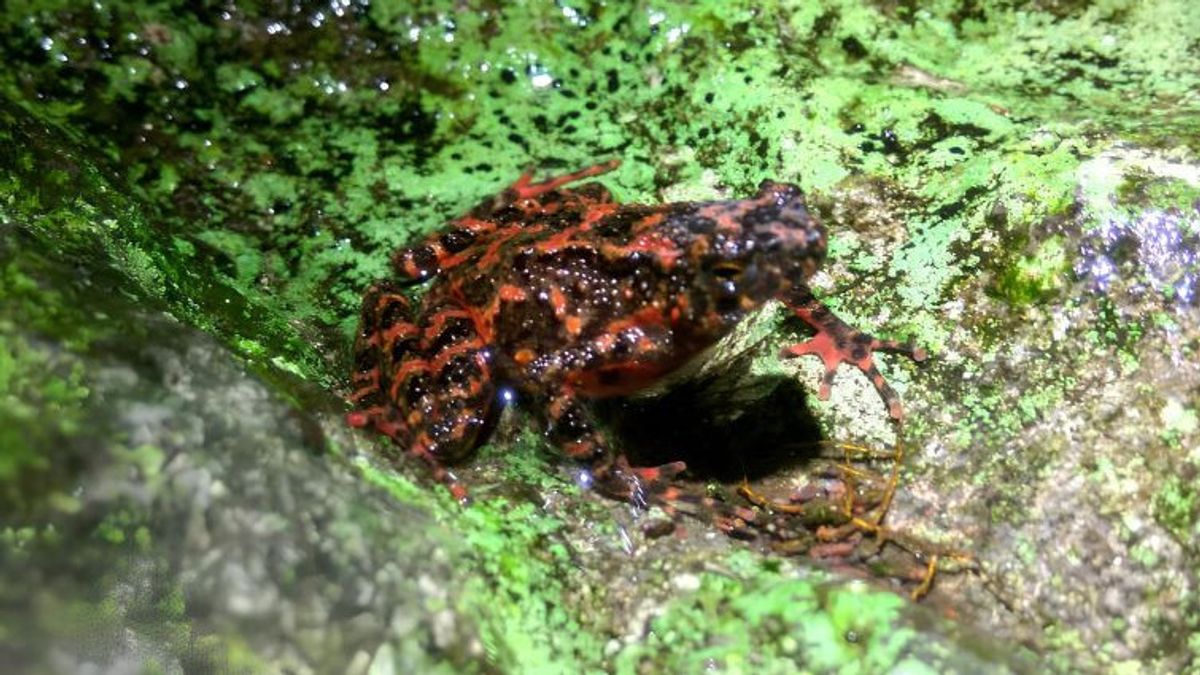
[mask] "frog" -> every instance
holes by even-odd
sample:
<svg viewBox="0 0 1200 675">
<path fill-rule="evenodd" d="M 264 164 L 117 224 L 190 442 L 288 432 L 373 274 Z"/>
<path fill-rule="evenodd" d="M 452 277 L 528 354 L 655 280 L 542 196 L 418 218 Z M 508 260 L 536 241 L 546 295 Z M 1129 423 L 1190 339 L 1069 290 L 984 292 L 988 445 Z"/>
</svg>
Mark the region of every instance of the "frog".
<svg viewBox="0 0 1200 675">
<path fill-rule="evenodd" d="M 828 399 L 838 366 L 846 362 L 867 376 L 895 421 L 903 419 L 901 399 L 875 366 L 874 354 L 887 351 L 924 361 L 925 351 L 905 342 L 880 339 L 851 327 L 814 296 L 809 282 L 828 254 L 827 231 L 795 183 L 762 181 L 753 197 L 653 204 L 618 203 L 603 183 L 588 180 L 618 168 L 615 159 L 535 182 L 532 169 L 439 230 L 392 255 L 393 277 L 372 284 L 364 294 L 353 356 L 350 426 L 373 429 L 392 439 L 393 460 L 404 454 L 419 458 L 456 499 L 467 500 L 467 489 L 451 470 L 490 437 L 500 410 L 515 396 L 528 401 L 548 440 L 586 468 L 584 483 L 607 496 L 643 506 L 656 502 L 671 512 L 696 509 L 696 502 L 676 484 L 687 463 L 680 461 L 649 467 L 633 466 L 597 422 L 591 405 L 599 399 L 637 394 L 704 353 L 750 313 L 777 299 L 815 335 L 781 351 L 780 358 L 818 357 L 825 366 L 817 397 Z M 726 511 L 715 519 L 727 531 L 744 525 L 753 514 Z M 414 285 L 428 286 L 418 300 L 411 299 Z"/>
</svg>

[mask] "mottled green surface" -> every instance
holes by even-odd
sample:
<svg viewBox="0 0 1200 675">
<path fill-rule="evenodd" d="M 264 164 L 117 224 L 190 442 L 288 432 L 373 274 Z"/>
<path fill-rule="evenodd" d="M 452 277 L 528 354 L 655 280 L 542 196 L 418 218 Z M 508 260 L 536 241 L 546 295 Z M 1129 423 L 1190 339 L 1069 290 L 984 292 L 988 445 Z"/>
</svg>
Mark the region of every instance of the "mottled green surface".
<svg viewBox="0 0 1200 675">
<path fill-rule="evenodd" d="M 1013 648 L 984 647 L 969 627 L 1032 651 L 1057 669 L 1177 672 L 1200 659 L 1200 527 L 1197 339 L 1200 229 L 1200 15 L 1186 2 L 1063 2 L 493 3 L 236 3 L 200 12 L 194 3 L 90 4 L 16 0 L 0 13 L 0 463 L 0 573 L 18 582 L 0 590 L 0 655 L 64 671 L 88 662 L 265 670 L 471 669 L 507 671 L 716 667 L 729 672 L 975 669 Z M 567 170 L 615 156 L 624 163 L 605 183 L 627 202 L 746 194 L 764 177 L 800 182 L 831 229 L 832 261 L 813 283 L 848 320 L 888 335 L 913 337 L 935 354 L 927 367 L 885 363 L 909 410 L 907 473 L 892 525 L 975 553 L 987 574 L 943 577 L 928 605 L 962 622 L 952 629 L 886 592 L 828 578 L 690 527 L 682 539 L 643 541 L 627 510 L 583 494 L 542 458 L 541 443 L 517 414 L 467 474 L 479 501 L 465 510 L 412 474 L 371 461 L 379 442 L 344 430 L 339 405 L 360 290 L 387 271 L 388 252 L 511 181 L 525 166 Z M 890 432 L 869 386 L 845 372 L 830 403 L 812 407 L 826 437 L 886 440 Z M 757 350 L 732 408 L 770 401 L 770 377 L 815 382 L 816 364 L 780 367 L 772 354 L 789 337 L 752 331 L 730 353 Z"/>
</svg>

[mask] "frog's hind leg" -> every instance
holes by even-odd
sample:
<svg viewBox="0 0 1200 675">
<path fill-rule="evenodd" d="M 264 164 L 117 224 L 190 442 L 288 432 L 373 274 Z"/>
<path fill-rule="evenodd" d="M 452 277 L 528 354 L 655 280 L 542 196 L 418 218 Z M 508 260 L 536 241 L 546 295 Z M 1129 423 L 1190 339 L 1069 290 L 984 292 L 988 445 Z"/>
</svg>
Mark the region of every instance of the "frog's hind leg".
<svg viewBox="0 0 1200 675">
<path fill-rule="evenodd" d="M 408 300 L 391 284 L 378 284 L 370 289 L 364 299 L 361 328 L 355 347 L 354 393 L 349 398 L 357 409 L 348 416 L 348 422 L 355 427 L 372 426 L 428 465 L 435 478 L 446 485 L 457 499 L 465 498 L 467 492 L 445 465 L 471 452 L 487 424 L 495 390 L 481 337 L 465 312 L 454 306 L 431 309 L 423 322 L 416 322 Z"/>
<path fill-rule="evenodd" d="M 362 427 L 385 422 L 388 418 L 389 409 L 393 407 L 387 396 L 386 384 L 393 363 L 405 357 L 411 349 L 417 330 L 409 300 L 395 285 L 389 282 L 378 282 L 368 289 L 361 304 L 360 322 L 353 350 L 352 384 L 354 388 L 348 400 L 356 409 L 347 416 L 351 426 Z M 401 424 L 394 428 L 378 429 L 401 443 L 400 436 L 408 430 Z"/>
<path fill-rule="evenodd" d="M 528 169 L 501 195 L 510 203 L 515 203 L 527 199 L 536 199 L 563 186 L 587 178 L 605 174 L 617 168 L 621 162 L 617 158 L 589 166 L 573 172 L 552 177 L 536 183 L 532 183 L 533 175 L 533 169 Z"/>
</svg>

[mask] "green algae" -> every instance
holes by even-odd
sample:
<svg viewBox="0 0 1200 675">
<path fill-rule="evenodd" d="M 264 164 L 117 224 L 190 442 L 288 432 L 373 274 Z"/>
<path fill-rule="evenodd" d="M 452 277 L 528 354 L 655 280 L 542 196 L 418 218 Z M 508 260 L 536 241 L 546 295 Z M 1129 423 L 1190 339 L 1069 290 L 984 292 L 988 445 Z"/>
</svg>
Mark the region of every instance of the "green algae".
<svg viewBox="0 0 1200 675">
<path fill-rule="evenodd" d="M 0 603 L 30 608 L 20 616 L 0 615 L 0 638 L 7 661 L 18 667 L 22 660 L 10 652 L 15 645 L 115 644 L 132 636 L 154 646 L 142 664 L 148 672 L 163 671 L 163 662 L 195 653 L 194 638 L 213 639 L 193 630 L 192 621 L 183 615 L 180 585 L 145 588 L 136 601 L 119 603 L 103 591 L 158 564 L 158 571 L 148 577 L 167 579 L 166 561 L 152 553 L 151 515 L 133 502 L 105 513 L 93 514 L 79 483 L 87 475 L 89 487 L 99 488 L 101 470 L 141 476 L 143 488 L 152 488 L 163 460 L 163 450 L 149 445 L 126 448 L 111 430 L 95 401 L 91 354 L 119 335 L 129 340 L 138 330 L 122 322 L 119 308 L 130 283 L 112 271 L 80 265 L 67 268 L 7 224 L 0 232 L 0 365 L 0 553 L 0 568 L 11 582 L 0 591 Z M 217 662 L 229 661 L 219 653 L 229 642 L 222 640 L 213 657 Z M 97 287 L 116 294 L 97 293 Z"/>
<path fill-rule="evenodd" d="M 399 500 L 425 507 L 433 503 L 440 523 L 463 534 L 465 546 L 460 562 L 468 572 L 460 604 L 453 608 L 464 616 L 474 616 L 479 621 L 489 663 L 505 672 L 563 672 L 593 667 L 604 646 L 594 627 L 586 629 L 587 614 L 564 600 L 572 596 L 565 585 L 573 562 L 561 542 L 564 526 L 559 519 L 541 513 L 529 502 L 516 502 L 503 498 L 476 498 L 470 508 L 461 508 L 446 494 L 431 495 L 427 489 L 362 459 L 357 465 L 366 480 L 385 489 Z"/>
<path fill-rule="evenodd" d="M 972 262 L 950 252 L 979 228 L 988 193 L 1026 223 L 1062 210 L 1069 203 L 1079 149 L 1067 143 L 1045 149 L 1053 125 L 1029 142 L 1034 155 L 1013 154 L 1011 144 L 1030 132 L 1005 111 L 1027 98 L 1021 87 L 1038 80 L 1031 72 L 1012 82 L 991 68 L 997 47 L 1007 60 L 1016 58 L 996 36 L 1015 30 L 1050 51 L 1034 37 L 1052 30 L 1080 41 L 1058 49 L 1120 60 L 1129 47 L 1122 34 L 1151 35 L 1170 44 L 1154 15 L 1141 10 L 1113 25 L 1106 45 L 1092 44 L 1095 27 L 1112 21 L 1115 11 L 1090 13 L 1064 28 L 1005 11 L 980 7 L 965 21 L 946 6 L 892 16 L 845 1 L 820 10 L 799 3 L 707 3 L 666 11 L 643 8 L 486 10 L 449 20 L 435 11 L 413 15 L 387 3 L 370 5 L 377 38 L 396 39 L 415 58 L 396 71 L 381 66 L 369 76 L 350 72 L 356 62 L 371 63 L 370 53 L 354 53 L 348 62 L 311 62 L 290 78 L 282 67 L 304 37 L 305 51 L 331 52 L 336 34 L 298 28 L 260 64 L 220 63 L 211 93 L 194 81 L 196 42 L 228 35 L 230 27 L 195 26 L 170 17 L 171 3 L 153 4 L 129 18 L 115 11 L 81 12 L 80 25 L 112 26 L 133 19 L 129 51 L 140 48 L 162 82 L 188 81 L 186 90 L 164 92 L 174 119 L 153 115 L 173 150 L 154 152 L 152 163 L 130 152 L 130 173 L 151 205 L 183 197 L 200 200 L 208 228 L 199 231 L 171 212 L 163 213 L 171 227 L 208 243 L 229 285 L 292 319 L 309 338 L 350 333 L 359 289 L 387 271 L 380 255 L 510 181 L 532 158 L 575 167 L 621 150 L 628 165 L 612 178 L 627 199 L 653 199 L 647 187 L 697 179 L 694 167 L 715 165 L 718 181 L 743 193 L 764 177 L 798 180 L 810 190 L 828 191 L 857 171 L 887 176 L 925 200 L 932 218 L 909 217 L 910 241 L 885 270 L 903 281 L 898 294 L 913 314 L 905 319 L 929 345 L 944 343 L 946 331 L 921 314 Z M 959 85 L 934 98 L 919 87 L 864 83 L 861 76 L 891 68 L 923 68 Z M 1185 73 L 1165 59 L 1143 68 L 1150 93 L 1176 92 Z M 650 148 L 695 147 L 694 162 L 650 172 L 630 160 L 655 158 Z M 263 222 L 270 234 L 251 238 L 228 227 L 248 218 Z M 9 19 L 33 41 L 40 14 L 27 12 Z M 784 18 L 788 34 L 810 37 L 778 45 L 769 18 Z M 322 377 L 301 359 L 290 358 L 307 377 Z M 598 48 L 599 38 L 620 36 L 619 48 Z M 101 87 L 88 108 L 113 102 Z M 1088 65 L 1096 79 L 1107 75 L 1102 62 Z M 325 113 L 321 120 L 300 112 L 312 107 Z M 972 87 L 985 92 L 984 101 L 968 98 Z M 189 114 L 205 132 L 187 131 Z M 486 28 L 488 40 L 463 39 Z M 559 32 L 530 42 L 551 25 Z M 538 115 L 510 114 L 531 105 Z M 167 33 L 146 36 L 150 23 Z M 262 115 L 270 125 L 247 126 Z M 788 70 L 787 78 L 763 76 Z M 209 105 L 185 105 L 202 97 Z"/>
<path fill-rule="evenodd" d="M 1075 374 L 1116 350 L 1130 372 L 1147 338 L 1168 329 L 1169 318 L 1127 317 L 1111 301 L 1068 337 L 1081 348 L 1045 348 L 1061 365 L 1029 374 L 1019 395 L 995 379 L 958 390 L 956 380 L 1008 361 L 1011 332 L 1063 292 L 1075 238 L 1042 228 L 1075 209 L 1081 164 L 1123 142 L 1196 151 L 1195 59 L 1181 37 L 1200 33 L 1187 2 L 1044 3 L 1019 7 L 945 1 L 913 5 L 846 2 L 700 2 L 685 6 L 515 3 L 505 9 L 485 2 L 457 14 L 449 2 L 409 12 L 404 3 L 374 2 L 349 19 L 308 26 L 305 19 L 240 7 L 229 20 L 198 16 L 180 2 L 154 2 L 131 8 L 20 1 L 0 10 L 3 51 L 21 66 L 2 73 L 0 216 L 63 257 L 102 257 L 122 275 L 121 293 L 162 304 L 183 321 L 211 332 L 253 364 L 331 388 L 342 381 L 361 288 L 387 273 L 388 252 L 505 185 L 530 163 L 552 172 L 618 156 L 625 164 L 606 181 L 623 200 L 659 201 L 660 195 L 744 195 L 765 177 L 797 181 L 831 214 L 868 175 L 881 186 L 868 201 L 880 223 L 831 218 L 832 282 L 820 290 L 840 312 L 862 324 L 895 307 L 881 333 L 910 335 L 936 353 L 965 340 L 978 348 L 962 366 L 940 366 L 906 378 L 927 409 L 952 410 L 952 422 L 915 419 L 909 431 L 926 438 L 945 423 L 956 450 L 1005 448 L 1091 384 Z M 444 516 L 466 534 L 482 579 L 502 584 L 506 604 L 488 624 L 497 664 L 589 664 L 601 650 L 583 617 L 552 607 L 573 576 L 560 554 L 532 555 L 565 526 L 518 502 L 485 499 L 471 515 Z M 6 430 L 74 434 L 87 382 L 66 356 L 33 339 L 7 337 L 0 364 Z M 704 578 L 703 601 L 688 597 L 669 607 L 662 630 L 694 625 L 721 639 L 697 652 L 658 643 L 654 656 L 679 665 L 701 653 L 735 669 L 763 646 L 718 616 L 689 608 L 726 593 L 743 619 L 782 597 L 812 611 L 813 635 L 840 626 L 812 589 L 797 583 L 746 587 Z M 1035 478 L 1067 450 L 1048 442 L 1033 455 L 998 451 L 974 464 L 967 479 L 977 485 L 1016 483 L 992 508 L 997 521 L 1022 522 Z M 32 321 L 40 338 L 74 348 L 96 341 L 97 323 L 70 313 L 71 299 L 39 294 L 10 274 L 2 293 L 22 309 L 3 329 Z M 1196 203 L 1194 184 L 1126 173 L 1115 188 L 1085 180 L 1084 206 L 1098 207 L 1110 196 L 1185 211 Z M 940 311 L 972 276 L 991 275 L 990 295 L 1018 313 L 965 327 Z M 1154 498 L 1156 518 L 1183 541 L 1197 519 L 1187 485 L 1167 478 Z M 505 477 L 544 490 L 562 482 L 539 473 L 535 437 L 519 438 Z M 38 472 L 47 438 L 26 446 L 6 436 L 0 467 Z M 813 651 L 821 664 L 882 663 L 875 654 L 835 639 Z M 399 500 L 429 504 L 429 491 L 383 469 L 364 477 L 389 486 Z M 1086 649 L 1068 630 L 1052 645 L 1069 654 Z M 1180 444 L 1194 433 L 1194 427 L 1171 425 L 1165 442 Z M 59 411 L 57 432 L 34 423 L 45 410 Z M 890 245 L 871 245 L 869 224 L 889 232 Z M 127 545 L 139 530 L 132 524 L 109 532 Z M 1109 212 L 1093 207 L 1087 222 L 1096 225 Z M 266 27 L 277 21 L 287 32 L 270 38 Z"/>
<path fill-rule="evenodd" d="M 61 510 L 70 510 L 75 501 L 65 494 L 73 475 L 61 473 L 45 449 L 86 432 L 86 419 L 81 407 L 89 395 L 86 372 L 81 362 L 50 340 L 57 341 L 68 349 L 79 349 L 94 339 L 98 330 L 79 320 L 87 313 L 77 311 L 69 298 L 51 289 L 43 290 L 36 277 L 38 262 L 15 259 L 5 245 L 0 245 L 0 296 L 6 299 L 0 306 L 0 449 L 0 508 L 8 512 L 28 512 L 38 504 L 50 504 Z"/>
<path fill-rule="evenodd" d="M 819 572 L 799 578 L 782 573 L 768 562 L 741 551 L 713 566 L 720 570 L 698 574 L 696 590 L 669 603 L 651 623 L 648 639 L 617 654 L 613 670 L 619 673 L 716 671 L 734 673 L 836 672 L 841 673 L 903 672 L 926 673 L 984 669 L 993 672 L 1008 672 L 993 655 L 974 651 L 968 642 L 960 642 L 955 650 L 947 650 L 941 636 L 928 631 L 921 616 L 912 614 L 905 599 L 888 592 L 877 591 L 860 582 L 834 583 Z"/>
<path fill-rule="evenodd" d="M 463 560 L 470 570 L 460 611 L 479 617 L 490 664 L 505 672 L 557 672 L 599 669 L 621 673 L 718 669 L 722 672 L 876 672 L 896 665 L 912 672 L 938 672 L 945 668 L 972 667 L 1005 661 L 992 653 L 948 649 L 945 636 L 898 595 L 856 582 L 842 582 L 816 571 L 798 575 L 792 566 L 741 549 L 706 559 L 694 582 L 676 581 L 682 590 L 649 622 L 647 638 L 631 643 L 619 642 L 588 608 L 603 602 L 612 589 L 597 588 L 569 589 L 562 584 L 575 564 L 563 520 L 540 513 L 529 503 L 489 497 L 474 500 L 469 509 L 458 509 L 446 495 L 431 495 L 425 489 L 364 459 L 356 462 L 365 479 L 388 490 L 399 499 L 425 505 L 435 502 L 438 521 L 463 534 L 468 550 Z M 546 606 L 547 597 L 560 599 L 556 606 Z M 586 502 L 569 507 L 591 509 Z"/>
<path fill-rule="evenodd" d="M 1008 267 L 997 281 L 995 293 L 1011 304 L 1020 307 L 1026 307 L 1051 300 L 1065 290 L 1065 279 L 1070 270 L 1070 265 L 1062 238 L 1051 238 L 1042 241 L 1031 255 L 1021 257 L 1016 263 Z"/>
<path fill-rule="evenodd" d="M 744 192 L 764 177 L 798 179 L 811 190 L 828 190 L 854 170 L 890 174 L 933 195 L 948 192 L 925 175 L 955 156 L 976 167 L 990 166 L 995 153 L 972 157 L 977 145 L 992 146 L 1014 131 L 1014 124 L 981 102 L 962 99 L 931 100 L 922 91 L 825 76 L 809 65 L 811 45 L 799 41 L 781 51 L 765 48 L 774 38 L 765 16 L 787 16 L 790 31 L 814 33 L 823 65 L 867 72 L 867 65 L 838 45 L 850 36 L 878 38 L 877 17 L 848 2 L 822 13 L 785 3 L 760 9 L 737 3 L 713 3 L 674 12 L 604 10 L 575 19 L 545 9 L 460 19 L 450 28 L 429 17 L 371 5 L 383 34 L 409 43 L 417 61 L 395 75 L 380 73 L 373 82 L 389 84 L 384 92 L 327 69 L 351 65 L 313 63 L 314 80 L 283 76 L 279 67 L 294 47 L 284 43 L 277 58 L 255 67 L 221 64 L 210 108 L 176 105 L 200 96 L 198 82 L 171 96 L 174 115 L 192 114 L 208 131 L 180 133 L 177 152 L 189 161 L 180 165 L 136 160 L 129 171 L 153 204 L 184 190 L 206 203 L 208 229 L 194 234 L 202 239 L 216 239 L 232 284 L 248 296 L 279 301 L 291 317 L 348 330 L 359 288 L 385 272 L 378 259 L 353 254 L 361 237 L 373 251 L 395 247 L 415 231 L 425 231 L 516 175 L 532 156 L 576 167 L 611 153 L 628 138 L 644 148 L 681 144 L 702 149 L 695 156 L 701 166 L 717 162 L 719 180 Z M 226 29 L 192 28 L 168 17 L 167 3 L 142 11 L 136 20 L 161 25 L 171 39 L 151 43 L 151 62 L 164 81 L 192 76 L 196 36 L 213 39 Z M 914 222 L 920 256 L 910 264 L 947 268 L 947 249 L 962 225 L 950 219 L 931 231 Z M 561 26 L 564 36 L 604 35 L 618 31 L 629 47 L 610 50 L 528 42 L 545 25 Z M 885 132 L 901 146 L 938 142 L 934 163 L 893 168 L 886 147 L 871 148 L 869 138 Z M 269 222 L 268 255 L 255 254 L 224 223 L 247 215 Z M 635 164 L 613 177 L 618 186 L 637 186 L 629 198 L 648 198 L 645 180 L 678 182 L 685 175 L 650 175 Z M 943 289 L 956 273 L 948 269 L 906 295 L 914 309 Z M 895 42 L 879 48 L 892 63 L 921 62 Z M 757 76 L 796 63 L 808 81 Z M 494 32 L 485 44 L 445 38 L 481 28 Z M 296 121 L 286 132 L 273 126 L 245 128 L 258 114 L 275 125 Z M 330 177 L 319 158 L 335 159 L 336 188 L 327 197 Z M 711 55 L 697 79 L 686 65 L 702 54 Z M 947 125 L 968 130 L 961 143 L 938 132 Z M 120 24 L 119 12 L 90 17 L 88 23 Z M 931 16 L 919 26 L 946 36 L 950 31 Z M 508 112 L 531 104 L 542 111 L 527 120 Z M 627 63 L 647 60 L 653 73 L 632 73 Z M 323 120 L 298 115 L 307 105 L 327 112 Z M 312 214 L 318 210 L 329 227 L 312 232 Z M 740 36 L 735 49 L 711 50 L 734 34 Z M 378 126 L 376 121 L 396 115 L 401 130 Z M 493 151 L 499 141 L 518 145 L 510 155 Z M 944 174 L 949 182 L 973 174 L 960 169 Z M 34 22 L 24 13 L 20 24 L 32 38 Z M 892 271 L 911 280 L 901 259 Z M 333 36 L 308 30 L 305 36 L 326 41 Z M 689 80 L 688 95 L 680 96 L 680 75 Z M 174 119 L 162 127 L 185 127 L 186 120 Z M 143 46 L 149 37 L 141 35 L 128 47 Z M 267 157 L 268 169 L 249 164 Z M 110 102 L 100 90 L 95 105 Z M 635 148 L 628 155 L 653 157 Z M 832 23 L 831 36 L 818 30 Z M 348 247 L 341 233 L 353 233 Z"/>
<path fill-rule="evenodd" d="M 919 636 L 911 630 L 896 628 L 904 600 L 890 593 L 876 593 L 862 587 L 824 588 L 812 579 L 780 580 L 760 586 L 730 575 L 701 574 L 697 593 L 672 603 L 652 622 L 649 640 L 618 655 L 616 673 L 655 671 L 691 672 L 716 669 L 722 672 L 786 673 L 801 670 L 820 672 L 868 673 L 899 666 L 905 647 Z"/>
<path fill-rule="evenodd" d="M 34 120 L 26 111 L 0 102 L 0 137 L 8 149 L 0 162 L 0 221 L 7 227 L 18 227 L 58 259 L 104 260 L 124 279 L 114 281 L 126 296 L 169 307 L 177 316 L 197 326 L 227 335 L 231 345 L 239 344 L 238 335 L 248 333 L 273 346 L 272 352 L 317 380 L 319 359 L 310 346 L 295 336 L 281 317 L 251 302 L 228 285 L 202 274 L 201 256 L 193 255 L 202 241 L 169 240 L 147 223 L 136 203 L 124 196 L 84 150 L 70 151 L 69 132 Z M 72 322 L 65 319 L 57 325 L 87 330 L 87 321 Z M 70 303 L 48 302 L 43 312 Z M 239 256 L 256 255 L 244 249 Z"/>
</svg>

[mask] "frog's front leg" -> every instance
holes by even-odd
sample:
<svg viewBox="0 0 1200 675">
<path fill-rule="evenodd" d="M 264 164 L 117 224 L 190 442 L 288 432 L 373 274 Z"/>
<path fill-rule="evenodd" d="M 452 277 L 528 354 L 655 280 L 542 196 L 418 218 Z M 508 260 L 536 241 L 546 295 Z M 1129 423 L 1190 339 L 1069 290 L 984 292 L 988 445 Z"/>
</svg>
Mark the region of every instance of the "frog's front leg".
<svg viewBox="0 0 1200 675">
<path fill-rule="evenodd" d="M 578 395 L 570 385 L 563 384 L 548 400 L 547 411 L 550 438 L 571 458 L 590 465 L 591 471 L 587 481 L 594 490 L 608 497 L 631 503 L 643 509 L 656 504 L 673 517 L 683 513 L 712 523 L 729 535 L 741 538 L 753 538 L 758 535 L 752 524 L 756 517 L 755 511 L 716 500 L 697 489 L 690 489 L 678 484 L 674 479 L 686 469 L 686 462 L 677 461 L 654 467 L 634 467 L 624 454 L 616 452 L 596 425 L 587 402 Z"/>
<path fill-rule="evenodd" d="M 787 292 L 783 300 L 793 313 L 816 330 L 817 334 L 808 340 L 784 349 L 781 356 L 785 358 L 812 354 L 821 358 L 825 368 L 818 396 L 823 400 L 828 399 L 838 365 L 845 362 L 861 370 L 870 380 L 887 406 L 890 416 L 899 421 L 903 416 L 903 408 L 899 397 L 886 381 L 873 362 L 873 352 L 882 351 L 903 354 L 917 361 L 923 361 L 927 355 L 925 351 L 910 344 L 889 340 L 881 340 L 850 326 L 839 318 L 813 295 L 806 284 L 800 283 Z"/>
<path fill-rule="evenodd" d="M 590 466 L 589 482 L 600 494 L 645 508 L 654 503 L 673 516 L 683 513 L 714 524 L 731 536 L 750 538 L 757 536 L 750 524 L 756 517 L 753 512 L 711 498 L 701 490 L 680 485 L 674 479 L 686 469 L 686 462 L 678 461 L 654 467 L 636 467 L 631 465 L 625 455 L 616 451 L 594 421 L 589 399 L 628 391 L 661 370 L 661 365 L 674 357 L 669 333 L 660 328 L 634 326 L 618 333 L 601 337 L 583 345 L 568 347 L 529 364 L 525 374 L 527 382 L 536 382 L 539 389 L 551 392 L 546 401 L 545 413 L 550 440 L 559 446 L 565 455 Z"/>
<path fill-rule="evenodd" d="M 574 387 L 564 382 L 558 382 L 551 387 L 555 392 L 547 397 L 545 410 L 549 438 L 565 455 L 590 467 L 591 471 L 587 481 L 599 492 L 609 497 L 631 502 L 644 508 L 653 501 L 652 497 L 666 488 L 672 478 L 686 469 L 686 463 L 674 462 L 658 467 L 631 467 L 623 456 L 614 451 L 604 434 L 598 429 L 587 401 L 579 396 Z"/>
<path fill-rule="evenodd" d="M 630 326 L 624 330 L 546 354 L 527 363 L 524 368 L 524 378 L 529 388 L 548 392 L 545 409 L 550 438 L 568 457 L 590 465 L 595 488 L 607 496 L 632 502 L 644 507 L 651 501 L 650 496 L 665 490 L 671 478 L 686 469 L 684 462 L 674 462 L 660 467 L 634 468 L 615 452 L 595 423 L 587 398 L 598 396 L 602 387 L 619 383 L 621 370 L 632 370 L 669 357 L 671 347 L 669 334 L 663 330 Z"/>
</svg>

